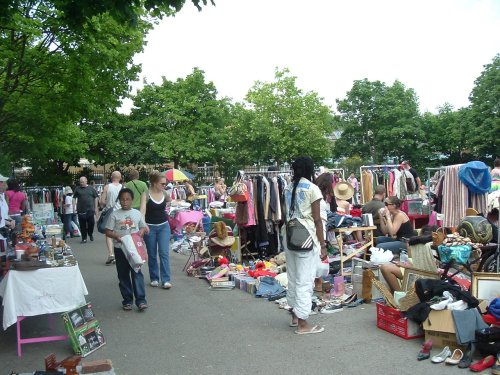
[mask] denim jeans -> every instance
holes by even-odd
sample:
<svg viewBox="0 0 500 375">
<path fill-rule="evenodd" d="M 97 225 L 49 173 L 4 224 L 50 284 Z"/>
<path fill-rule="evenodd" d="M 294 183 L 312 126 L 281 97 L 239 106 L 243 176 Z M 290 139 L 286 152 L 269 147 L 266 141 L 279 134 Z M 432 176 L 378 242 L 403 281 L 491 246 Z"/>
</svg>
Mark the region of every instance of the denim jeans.
<svg viewBox="0 0 500 375">
<path fill-rule="evenodd" d="M 115 246 L 114 251 L 116 263 L 116 267 L 119 281 L 119 287 L 123 300 L 121 305 L 133 304 L 134 298 L 135 295 L 135 303 L 138 307 L 142 303 L 147 303 L 145 292 L 144 277 L 141 270 L 136 273 L 130 266 L 128 261 L 121 248 L 116 248 Z"/>
<path fill-rule="evenodd" d="M 407 247 L 405 242 L 400 241 L 394 238 L 386 236 L 381 236 L 376 238 L 376 247 L 386 250 L 390 250 L 393 254 L 397 254 L 401 253 L 402 250 L 406 250 Z"/>
<path fill-rule="evenodd" d="M 148 254 L 148 263 L 150 278 L 151 281 L 161 281 L 161 284 L 168 282 L 170 282 L 169 248 L 170 236 L 170 227 L 168 222 L 161 225 L 150 225 L 149 227 L 150 233 L 144 235 L 144 239 Z M 158 266 L 158 257 L 159 256 L 160 263 Z"/>
<path fill-rule="evenodd" d="M 75 214 L 63 214 L 62 216 L 64 228 L 63 240 L 66 236 L 69 232 L 70 233 L 70 237 L 74 237 L 73 233 L 72 222 L 73 222 L 78 225 L 77 219 L 77 215 Z"/>
</svg>

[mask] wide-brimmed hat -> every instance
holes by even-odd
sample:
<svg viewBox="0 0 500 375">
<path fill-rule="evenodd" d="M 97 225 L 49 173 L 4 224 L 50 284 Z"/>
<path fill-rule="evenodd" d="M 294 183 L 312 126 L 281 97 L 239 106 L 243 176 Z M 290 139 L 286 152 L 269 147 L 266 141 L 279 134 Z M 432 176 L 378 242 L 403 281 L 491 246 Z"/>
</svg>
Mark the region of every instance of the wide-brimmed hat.
<svg viewBox="0 0 500 375">
<path fill-rule="evenodd" d="M 64 194 L 72 194 L 73 192 L 72 188 L 70 186 L 66 186 L 64 189 Z"/>
<path fill-rule="evenodd" d="M 337 183 L 334 189 L 334 194 L 337 199 L 346 200 L 351 199 L 354 195 L 354 190 L 353 186 L 349 183 L 344 181 Z"/>
<path fill-rule="evenodd" d="M 232 246 L 235 241 L 234 236 L 230 235 L 229 236 L 225 223 L 222 221 L 214 223 L 214 228 L 209 236 L 210 240 L 215 244 L 222 247 L 227 247 Z"/>
</svg>

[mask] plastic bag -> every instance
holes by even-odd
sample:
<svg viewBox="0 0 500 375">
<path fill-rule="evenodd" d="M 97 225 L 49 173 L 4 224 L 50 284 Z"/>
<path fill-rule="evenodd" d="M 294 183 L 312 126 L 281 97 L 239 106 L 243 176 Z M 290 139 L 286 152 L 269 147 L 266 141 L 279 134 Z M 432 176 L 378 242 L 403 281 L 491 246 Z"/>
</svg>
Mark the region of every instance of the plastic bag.
<svg viewBox="0 0 500 375">
<path fill-rule="evenodd" d="M 81 237 L 81 233 L 79 228 L 77 224 L 75 222 L 71 221 L 72 233 L 73 231 L 73 237 Z"/>
<path fill-rule="evenodd" d="M 121 239 L 122 246 L 121 247 L 125 256 L 127 259 L 132 269 L 137 273 L 140 269 L 144 262 L 138 251 L 136 247 L 133 239 L 131 235 L 124 235 Z"/>
<path fill-rule="evenodd" d="M 389 250 L 385 250 L 380 248 L 374 247 L 373 246 L 370 250 L 371 253 L 370 260 L 371 261 L 375 263 L 387 263 L 391 261 L 394 257 L 393 253 Z"/>
</svg>

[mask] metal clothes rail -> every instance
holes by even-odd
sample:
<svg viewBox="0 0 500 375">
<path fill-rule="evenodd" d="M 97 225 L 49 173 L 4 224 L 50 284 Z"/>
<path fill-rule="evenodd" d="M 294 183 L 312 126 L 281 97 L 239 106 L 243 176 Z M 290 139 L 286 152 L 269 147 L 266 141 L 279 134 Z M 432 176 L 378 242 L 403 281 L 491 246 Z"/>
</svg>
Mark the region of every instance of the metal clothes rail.
<svg viewBox="0 0 500 375">
<path fill-rule="evenodd" d="M 391 169 L 396 168 L 399 166 L 396 164 L 383 164 L 381 165 L 369 165 L 361 166 L 360 169 L 360 175 L 361 195 L 361 203 L 364 204 L 366 203 L 364 199 L 363 178 L 363 170 L 384 169 Z"/>
</svg>

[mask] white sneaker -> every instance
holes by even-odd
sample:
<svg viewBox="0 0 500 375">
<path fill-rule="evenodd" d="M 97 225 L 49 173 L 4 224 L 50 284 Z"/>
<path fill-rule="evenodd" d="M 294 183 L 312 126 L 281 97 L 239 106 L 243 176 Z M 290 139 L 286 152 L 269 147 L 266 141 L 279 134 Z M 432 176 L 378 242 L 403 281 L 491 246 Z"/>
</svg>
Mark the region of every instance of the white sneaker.
<svg viewBox="0 0 500 375">
<path fill-rule="evenodd" d="M 155 280 L 153 281 L 151 281 L 150 285 L 153 287 L 158 287 L 159 285 L 159 281 Z"/>
<path fill-rule="evenodd" d="M 320 312 L 322 314 L 332 314 L 338 312 L 343 311 L 343 307 L 339 304 L 330 304 L 321 309 Z"/>
<path fill-rule="evenodd" d="M 172 286 L 173 285 L 169 282 L 165 282 L 164 284 L 163 282 L 162 288 L 165 289 L 170 289 Z"/>
</svg>

